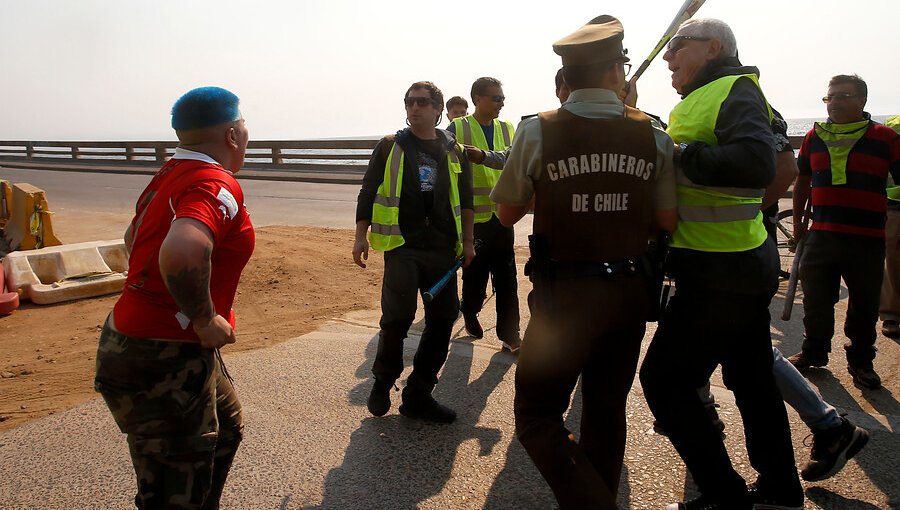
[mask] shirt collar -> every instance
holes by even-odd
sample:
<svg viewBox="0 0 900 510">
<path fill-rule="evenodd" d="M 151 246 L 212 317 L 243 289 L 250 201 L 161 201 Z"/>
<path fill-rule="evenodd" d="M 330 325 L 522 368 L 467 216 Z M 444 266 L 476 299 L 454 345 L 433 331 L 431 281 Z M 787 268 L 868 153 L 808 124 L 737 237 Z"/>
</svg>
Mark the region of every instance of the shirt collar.
<svg viewBox="0 0 900 510">
<path fill-rule="evenodd" d="M 601 88 L 586 88 L 572 91 L 564 104 L 576 102 L 616 102 L 621 103 L 616 93 L 610 90 Z"/>
<path fill-rule="evenodd" d="M 197 160 L 224 167 L 223 165 L 205 153 L 189 150 L 181 147 L 177 147 L 171 159 L 176 159 Z"/>
</svg>

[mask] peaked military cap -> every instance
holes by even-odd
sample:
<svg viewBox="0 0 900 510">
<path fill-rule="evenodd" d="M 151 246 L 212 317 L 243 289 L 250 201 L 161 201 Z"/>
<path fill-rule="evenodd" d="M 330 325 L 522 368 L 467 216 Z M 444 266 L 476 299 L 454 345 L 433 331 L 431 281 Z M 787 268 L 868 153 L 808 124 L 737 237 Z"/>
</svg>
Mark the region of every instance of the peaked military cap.
<svg viewBox="0 0 900 510">
<path fill-rule="evenodd" d="M 604 63 L 619 59 L 629 60 L 623 47 L 622 42 L 624 35 L 623 27 L 620 21 L 611 15 L 602 15 L 593 19 L 576 31 L 553 44 L 553 51 L 562 57 L 563 66 L 579 66 Z"/>
</svg>

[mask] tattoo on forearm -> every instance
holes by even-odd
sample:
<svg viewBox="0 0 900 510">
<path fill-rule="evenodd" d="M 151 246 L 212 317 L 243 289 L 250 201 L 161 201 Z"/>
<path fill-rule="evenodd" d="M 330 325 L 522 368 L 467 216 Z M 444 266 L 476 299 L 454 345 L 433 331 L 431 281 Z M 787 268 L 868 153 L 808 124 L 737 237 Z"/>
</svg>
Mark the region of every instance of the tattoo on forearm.
<svg viewBox="0 0 900 510">
<path fill-rule="evenodd" d="M 167 286 L 171 294 L 183 313 L 192 319 L 201 318 L 210 318 L 214 316 L 213 306 L 209 291 L 210 273 L 210 259 L 211 251 L 208 247 L 204 253 L 203 262 L 198 266 L 183 269 L 175 274 L 167 276 Z"/>
</svg>

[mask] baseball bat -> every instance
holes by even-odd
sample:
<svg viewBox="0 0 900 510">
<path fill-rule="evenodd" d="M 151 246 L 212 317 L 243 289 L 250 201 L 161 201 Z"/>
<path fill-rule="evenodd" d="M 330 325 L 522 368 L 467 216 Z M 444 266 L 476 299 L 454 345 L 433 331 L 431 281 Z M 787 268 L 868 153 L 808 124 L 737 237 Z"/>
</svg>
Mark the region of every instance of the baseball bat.
<svg viewBox="0 0 900 510">
<path fill-rule="evenodd" d="M 799 279 L 799 269 L 800 261 L 804 248 L 808 232 L 804 232 L 804 236 L 798 241 L 793 260 L 787 289 L 786 290 L 784 306 L 782 312 L 781 319 L 788 322 L 791 318 L 793 306 Z M 806 231 L 808 226 L 811 209 L 811 198 L 805 206 L 804 216 L 802 223 L 804 226 L 804 231 Z"/>
<path fill-rule="evenodd" d="M 455 262 L 451 268 L 430 288 L 423 294 L 423 299 L 426 303 L 430 303 L 434 299 L 436 295 L 442 291 L 451 278 L 455 277 L 458 270 L 462 265 L 464 261 L 464 256 L 460 256 Z M 480 239 L 475 239 L 474 246 L 476 250 L 481 246 L 482 242 Z"/>
<path fill-rule="evenodd" d="M 705 2 L 705 0 L 685 0 L 681 7 L 676 14 L 666 31 L 648 56 L 642 63 L 628 82 L 630 87 L 645 71 L 658 54 L 663 50 L 682 24 L 693 16 L 697 11 Z"/>
</svg>

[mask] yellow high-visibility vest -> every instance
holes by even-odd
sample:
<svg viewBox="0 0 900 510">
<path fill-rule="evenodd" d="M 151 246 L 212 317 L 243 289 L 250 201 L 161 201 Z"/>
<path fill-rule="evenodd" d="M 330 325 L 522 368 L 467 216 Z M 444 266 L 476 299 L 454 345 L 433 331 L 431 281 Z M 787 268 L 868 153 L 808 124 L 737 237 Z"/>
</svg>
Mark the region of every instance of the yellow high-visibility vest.
<svg viewBox="0 0 900 510">
<path fill-rule="evenodd" d="M 679 174 L 677 188 L 677 205 L 679 216 L 678 226 L 673 236 L 671 246 L 709 252 L 741 252 L 758 247 L 765 241 L 767 234 L 763 224 L 760 208 L 765 189 L 704 186 L 692 182 L 686 176 Z M 753 73 L 719 78 L 693 91 L 672 110 L 667 131 L 675 143 L 687 143 L 701 141 L 711 146 L 719 145 L 714 129 L 722 105 L 737 80 L 742 77 L 749 77 L 758 88 L 758 79 Z M 769 121 L 772 121 L 772 110 L 767 103 Z"/>
<path fill-rule="evenodd" d="M 885 120 L 885 125 L 892 128 L 900 134 L 900 114 L 895 116 L 889 117 Z"/>
<path fill-rule="evenodd" d="M 403 245 L 405 241 L 400 230 L 399 221 L 400 198 L 402 185 L 405 155 L 398 143 L 394 142 L 386 162 L 384 178 L 377 191 L 373 206 L 371 229 L 369 233 L 369 240 L 373 249 L 386 252 Z M 456 246 L 456 255 L 460 256 L 462 252 L 462 234 L 461 209 L 458 180 L 462 167 L 456 150 L 451 150 L 448 154 L 448 164 L 450 179 L 450 188 L 449 192 L 450 204 L 454 216 L 457 235 Z"/>
<path fill-rule="evenodd" d="M 472 163 L 473 189 L 473 200 L 475 216 L 475 223 L 483 223 L 489 221 L 491 217 L 497 214 L 497 204 L 491 200 L 490 194 L 500 177 L 502 170 L 494 169 L 478 164 Z M 453 123 L 457 140 L 466 145 L 474 146 L 484 150 L 490 150 L 483 129 L 473 115 L 453 119 Z M 511 146 L 514 135 L 514 128 L 510 122 L 493 119 L 493 147 L 494 151 L 503 151 Z"/>
</svg>

